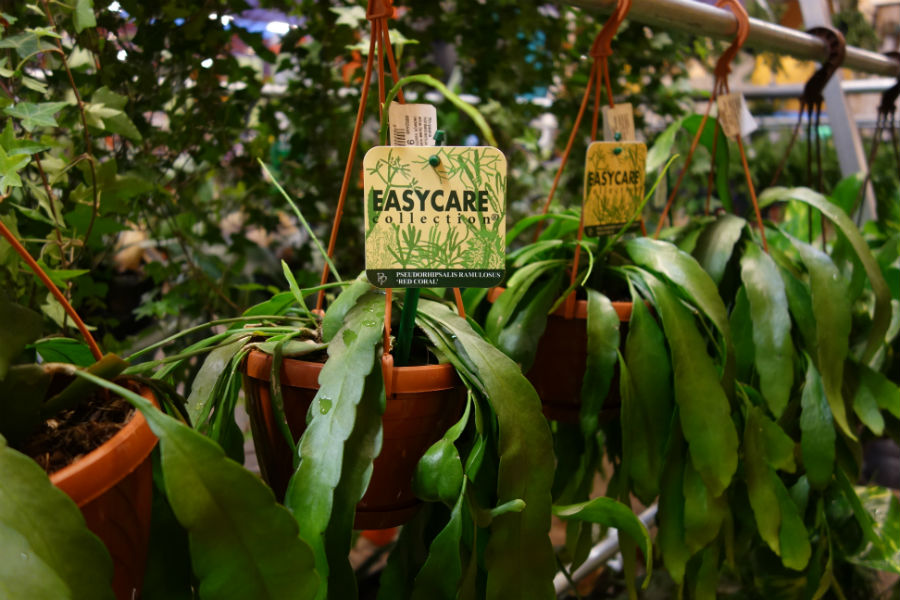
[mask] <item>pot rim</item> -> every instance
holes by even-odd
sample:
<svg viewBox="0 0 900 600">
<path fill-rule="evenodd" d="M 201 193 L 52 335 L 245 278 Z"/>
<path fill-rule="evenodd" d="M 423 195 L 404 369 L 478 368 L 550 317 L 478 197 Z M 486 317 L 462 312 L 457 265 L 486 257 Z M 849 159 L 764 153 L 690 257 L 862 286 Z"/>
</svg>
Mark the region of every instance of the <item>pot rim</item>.
<svg viewBox="0 0 900 600">
<path fill-rule="evenodd" d="M 135 408 L 133 416 L 115 435 L 100 446 L 69 465 L 57 471 L 49 476 L 51 482 L 71 497 L 80 508 L 102 495 L 139 467 L 142 462 L 148 457 L 158 441 L 140 411 Z M 158 407 L 155 397 L 149 388 L 142 386 L 138 393 Z"/>
<path fill-rule="evenodd" d="M 633 306 L 633 301 L 610 301 L 619 318 L 620 322 L 629 322 Z M 581 319 L 586 319 L 588 302 L 585 300 L 576 300 L 574 318 Z M 493 303 L 507 288 L 498 286 L 489 289 L 487 297 L 489 302 Z M 559 307 L 551 315 L 566 318 L 565 311 L 565 303 L 561 303 Z"/>
<path fill-rule="evenodd" d="M 399 367 L 393 367 L 393 393 L 413 393 L 445 390 L 454 388 L 462 384 L 452 363 Z M 283 384 L 293 387 L 319 389 L 318 378 L 325 363 L 308 361 L 297 358 L 284 357 L 281 368 L 281 376 Z M 243 367 L 246 375 L 252 378 L 264 381 L 271 381 L 271 355 L 257 349 L 252 349 L 248 354 Z"/>
</svg>

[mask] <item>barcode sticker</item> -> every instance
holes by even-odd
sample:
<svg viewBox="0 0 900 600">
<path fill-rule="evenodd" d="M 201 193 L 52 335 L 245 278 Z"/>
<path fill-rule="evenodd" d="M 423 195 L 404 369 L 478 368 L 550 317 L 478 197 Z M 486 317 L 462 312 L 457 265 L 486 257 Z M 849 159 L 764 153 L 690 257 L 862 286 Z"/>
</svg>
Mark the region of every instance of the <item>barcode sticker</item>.
<svg viewBox="0 0 900 600">
<path fill-rule="evenodd" d="M 745 99 L 741 93 L 736 92 L 722 95 L 717 98 L 718 118 L 724 134 L 728 137 L 734 139 L 739 135 L 744 136 L 748 135 L 757 129 L 758 125 L 747 107 Z"/>
<path fill-rule="evenodd" d="M 393 146 L 434 146 L 433 136 L 437 130 L 437 118 L 435 106 L 428 104 L 403 104 L 392 102 L 389 108 L 390 139 Z"/>
<path fill-rule="evenodd" d="M 633 109 L 631 103 L 623 103 L 611 108 L 608 106 L 602 106 L 603 133 L 604 141 L 635 141 L 635 133 L 633 113 Z M 614 137 L 617 133 L 621 134 L 618 140 Z"/>
</svg>

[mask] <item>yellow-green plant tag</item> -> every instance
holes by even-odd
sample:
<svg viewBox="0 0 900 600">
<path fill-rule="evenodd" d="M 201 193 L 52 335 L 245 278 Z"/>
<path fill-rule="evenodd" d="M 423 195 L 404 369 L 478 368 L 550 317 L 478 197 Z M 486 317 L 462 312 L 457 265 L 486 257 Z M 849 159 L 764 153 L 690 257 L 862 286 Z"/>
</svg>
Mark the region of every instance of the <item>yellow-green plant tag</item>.
<svg viewBox="0 0 900 600">
<path fill-rule="evenodd" d="M 364 177 L 366 240 L 366 274 L 371 283 L 381 288 L 422 287 L 492 287 L 502 280 L 505 265 L 506 159 L 495 147 L 397 147 L 379 146 L 370 150 L 364 158 Z"/>
<path fill-rule="evenodd" d="M 634 142 L 592 142 L 588 148 L 586 162 L 583 211 L 584 219 L 584 230 L 587 235 L 594 236 L 612 233 L 624 226 L 640 208 L 644 193 L 644 176 L 647 150 L 645 144 Z"/>
</svg>

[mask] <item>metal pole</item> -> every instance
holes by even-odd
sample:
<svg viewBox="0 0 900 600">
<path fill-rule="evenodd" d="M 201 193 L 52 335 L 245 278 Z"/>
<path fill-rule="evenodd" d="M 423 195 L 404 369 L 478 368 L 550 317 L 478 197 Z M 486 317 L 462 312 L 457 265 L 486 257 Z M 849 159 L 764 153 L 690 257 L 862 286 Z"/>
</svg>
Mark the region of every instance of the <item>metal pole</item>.
<svg viewBox="0 0 900 600">
<path fill-rule="evenodd" d="M 692 0 L 633 0 L 628 19 L 648 25 L 717 39 L 730 40 L 736 32 L 736 20 L 730 11 Z M 744 47 L 774 52 L 800 59 L 820 61 L 827 55 L 823 40 L 803 32 L 751 18 L 750 32 Z M 900 73 L 900 64 L 880 54 L 854 47 L 848 47 L 843 67 L 857 71 L 895 77 Z M 565 0 L 570 4 L 606 13 L 611 12 L 616 5 L 616 0 Z"/>
<path fill-rule="evenodd" d="M 584 563 L 571 574 L 572 581 L 577 582 L 598 569 L 619 551 L 618 532 L 615 528 L 611 528 L 608 533 L 598 544 L 593 547 Z M 658 504 L 653 504 L 641 513 L 638 518 L 646 527 L 650 527 L 650 525 L 655 518 L 658 508 Z M 571 588 L 569 581 L 561 572 L 554 577 L 554 585 L 557 596 L 559 596 Z"/>
</svg>

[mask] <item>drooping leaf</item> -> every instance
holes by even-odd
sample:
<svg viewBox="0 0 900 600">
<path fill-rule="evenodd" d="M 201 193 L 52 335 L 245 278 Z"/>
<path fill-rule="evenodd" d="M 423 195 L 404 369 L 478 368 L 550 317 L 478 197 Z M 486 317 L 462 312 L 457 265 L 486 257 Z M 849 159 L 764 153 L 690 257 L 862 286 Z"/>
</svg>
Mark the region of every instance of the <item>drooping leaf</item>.
<svg viewBox="0 0 900 600">
<path fill-rule="evenodd" d="M 533 365 L 539 341 L 545 330 L 549 311 L 558 296 L 564 274 L 562 270 L 557 270 L 548 276 L 547 280 L 520 303 L 497 337 L 497 344 L 500 349 L 521 366 L 523 372 L 527 373 Z"/>
<path fill-rule="evenodd" d="M 4 597 L 24 599 L 30 597 L 13 595 L 19 591 L 42 589 L 64 592 L 62 596 L 31 596 L 70 598 L 74 600 L 114 599 L 111 587 L 113 564 L 102 542 L 87 529 L 83 516 L 73 501 L 63 492 L 51 484 L 45 472 L 31 459 L 9 447 L 4 438 L 0 436 L 0 515 L 0 553 L 11 559 L 0 561 L 0 590 Z M 19 551 L 9 556 L 12 549 Z"/>
<path fill-rule="evenodd" d="M 752 243 L 747 243 L 741 262 L 741 275 L 749 302 L 752 327 L 756 369 L 760 376 L 760 390 L 775 418 L 779 418 L 787 405 L 793 381 L 793 345 L 791 339 L 791 322 L 786 293 L 775 262 Z"/>
<path fill-rule="evenodd" d="M 535 281 L 543 275 L 559 268 L 566 261 L 554 259 L 534 262 L 516 271 L 507 283 L 507 288 L 496 300 L 489 311 L 485 321 L 485 331 L 489 340 L 497 340 L 502 330 L 513 315 L 519 303 L 526 295 Z"/>
<path fill-rule="evenodd" d="M 78 371 L 78 375 L 121 395 L 143 414 L 154 434 L 159 438 L 162 466 L 168 500 L 179 522 L 188 532 L 191 556 L 201 598 L 228 600 L 253 599 L 313 598 L 319 584 L 309 546 L 299 536 L 295 520 L 285 508 L 277 503 L 271 490 L 259 478 L 228 458 L 215 442 L 156 409 L 150 402 L 135 393 L 95 376 Z"/>
<path fill-rule="evenodd" d="M 718 497 L 728 486 L 737 468 L 737 455 L 738 441 L 728 399 L 719 380 L 715 365 L 707 350 L 707 343 L 698 330 L 693 316 L 663 283 L 646 274 L 644 279 L 653 294 L 671 352 L 674 371 L 674 397 L 678 406 L 684 437 L 689 446 L 691 462 L 704 481 L 713 497 Z"/>
<path fill-rule="evenodd" d="M 462 461 L 454 443 L 460 436 L 468 421 L 473 399 L 470 397 L 463 415 L 444 435 L 427 450 L 417 464 L 413 480 L 413 489 L 417 496 L 427 501 L 441 501 L 452 508 L 458 500 L 464 482 Z"/>
<path fill-rule="evenodd" d="M 685 535 L 683 481 L 685 461 L 684 450 L 684 441 L 681 434 L 681 425 L 674 419 L 666 454 L 666 460 L 661 479 L 658 520 L 659 524 L 658 541 L 663 563 L 676 584 L 681 585 L 684 581 L 686 565 L 692 554 L 685 542 Z"/>
<path fill-rule="evenodd" d="M 323 318 L 322 325 L 322 333 L 323 341 L 329 342 L 343 325 L 344 319 L 349 311 L 356 303 L 363 294 L 371 290 L 372 286 L 365 277 L 365 273 L 361 275 L 339 294 L 335 301 L 331 303 Z"/>
<path fill-rule="evenodd" d="M 832 417 L 821 378 L 813 362 L 809 359 L 801 401 L 802 410 L 800 419 L 802 456 L 808 479 L 813 486 L 820 488 L 824 487 L 830 479 L 834 466 L 836 436 Z"/>
<path fill-rule="evenodd" d="M 793 241 L 809 273 L 813 312 L 816 322 L 816 365 L 821 376 L 825 392 L 834 420 L 851 440 L 857 439 L 848 422 L 841 386 L 843 382 L 843 366 L 848 354 L 851 323 L 851 312 L 846 289 L 846 284 L 834 264 L 827 255 L 815 248 L 798 240 Z"/>
<path fill-rule="evenodd" d="M 744 467 L 744 477 L 752 510 L 756 521 L 758 532 L 762 538 L 775 553 L 780 555 L 780 546 L 779 535 L 782 519 L 779 501 L 774 482 L 775 474 L 767 463 L 765 457 L 766 452 L 762 422 L 765 417 L 759 408 L 754 406 L 749 409 L 745 426 L 743 441 Z"/>
<path fill-rule="evenodd" d="M 627 535 L 636 542 L 644 555 L 646 561 L 647 579 L 652 575 L 652 545 L 649 533 L 644 525 L 628 506 L 611 498 L 605 497 L 599 497 L 589 501 L 573 505 L 561 506 L 553 506 L 553 514 L 564 521 L 577 520 L 616 528 L 619 532 Z"/>
<path fill-rule="evenodd" d="M 752 322 L 749 302 L 745 288 L 741 286 L 737 290 L 730 317 L 730 325 L 734 339 L 736 366 L 736 375 L 739 381 L 751 381 L 753 375 L 752 371 L 755 357 L 755 350 L 753 342 L 753 335 Z"/>
<path fill-rule="evenodd" d="M 698 552 L 718 536 L 724 520 L 728 511 L 728 497 L 723 493 L 718 496 L 713 495 L 710 490 L 694 467 L 691 461 L 687 461 L 684 466 L 683 482 L 685 543 L 692 553 Z"/>
<path fill-rule="evenodd" d="M 854 407 L 858 403 L 868 404 L 874 402 L 877 408 L 886 411 L 900 420 L 900 386 L 890 380 L 882 373 L 863 365 L 857 365 L 859 378 L 856 394 L 854 400 Z M 877 420 L 873 417 L 870 422 L 874 420 L 877 427 Z M 868 425 L 870 423 L 863 420 Z"/>
<path fill-rule="evenodd" d="M 626 249 L 630 257 L 640 266 L 662 275 L 676 286 L 684 297 L 694 304 L 712 321 L 724 340 L 725 371 L 723 375 L 723 383 L 727 394 L 730 387 L 733 368 L 734 353 L 726 308 L 715 284 L 695 259 L 672 244 L 647 238 L 636 238 L 626 243 Z"/>
<path fill-rule="evenodd" d="M 588 298 L 587 325 L 587 351 L 586 366 L 581 389 L 581 403 L 579 420 L 583 434 L 586 438 L 595 435 L 599 422 L 599 415 L 610 388 L 619 347 L 619 318 L 609 299 L 595 290 L 587 289 Z"/>
<path fill-rule="evenodd" d="M 623 401 L 621 410 L 623 455 L 628 455 L 628 471 L 636 494 L 646 505 L 659 493 L 659 483 L 665 457 L 664 450 L 671 423 L 674 403 L 672 381 L 672 368 L 662 332 L 641 298 L 633 294 L 633 307 L 625 349 L 625 360 L 634 392 L 629 403 Z"/>
<path fill-rule="evenodd" d="M 460 553 L 463 523 L 463 506 L 465 498 L 465 481 L 459 488 L 458 497 L 453 505 L 449 520 L 446 525 L 435 537 L 430 546 L 428 557 L 416 576 L 411 596 L 411 600 L 454 600 L 462 575 L 462 559 Z"/>
<path fill-rule="evenodd" d="M 855 225 L 841 208 L 831 203 L 821 195 L 806 188 L 770 188 L 760 195 L 760 203 L 764 205 L 773 201 L 785 200 L 789 198 L 803 202 L 817 209 L 829 218 L 851 244 L 864 268 L 875 298 L 875 303 L 871 327 L 865 349 L 860 357 L 862 362 L 868 364 L 882 345 L 891 321 L 891 294 L 881 270 L 866 242 Z"/>
<path fill-rule="evenodd" d="M 495 517 L 491 524 L 490 539 L 486 548 L 487 598 L 494 599 L 515 597 L 550 598 L 554 596 L 552 581 L 555 570 L 555 561 L 548 534 L 550 525 L 550 490 L 553 479 L 554 462 L 550 429 L 541 412 L 540 400 L 517 366 L 502 353 L 475 333 L 468 324 L 444 305 L 424 300 L 419 304 L 420 318 L 456 336 L 454 342 L 460 350 L 448 357 L 461 373 L 472 372 L 496 415 L 499 428 L 498 452 L 500 457 L 497 486 L 497 500 L 500 505 L 515 500 L 524 500 L 525 508 L 520 512 L 509 512 Z M 425 330 L 433 341 L 438 332 Z"/>
<path fill-rule="evenodd" d="M 341 480 L 341 473 L 345 463 L 344 448 L 355 427 L 357 407 L 363 398 L 367 379 L 375 365 L 378 345 L 381 340 L 384 311 L 384 297 L 371 292 L 361 298 L 347 314 L 344 326 L 329 344 L 329 358 L 319 376 L 320 387 L 309 412 L 314 416 L 307 426 L 299 445 L 300 463 L 289 484 L 284 503 L 295 516 L 300 526 L 300 536 L 313 548 L 317 569 L 324 582 L 329 580 L 330 572 L 323 535 L 331 522 L 335 498 L 335 491 Z M 327 597 L 327 586 L 322 584 L 318 598 Z M 371 460 L 372 457 L 360 457 L 360 460 Z"/>
<path fill-rule="evenodd" d="M 695 247 L 691 253 L 703 267 L 717 285 L 721 283 L 726 267 L 733 254 L 736 245 L 746 224 L 744 219 L 727 213 L 714 221 L 703 229 L 698 238 Z"/>
<path fill-rule="evenodd" d="M 0 435 L 4 436 L 12 446 L 19 447 L 38 427 L 42 423 L 41 412 L 42 404 L 52 379 L 50 375 L 40 364 L 13 365 L 7 372 L 5 378 L 0 381 Z"/>
<path fill-rule="evenodd" d="M 811 547 L 808 533 L 798 509 L 780 478 L 775 477 L 774 482 L 776 495 L 778 499 L 782 520 L 779 538 L 782 562 L 785 567 L 799 571 L 803 570 L 807 565 L 811 556 Z"/>
</svg>

